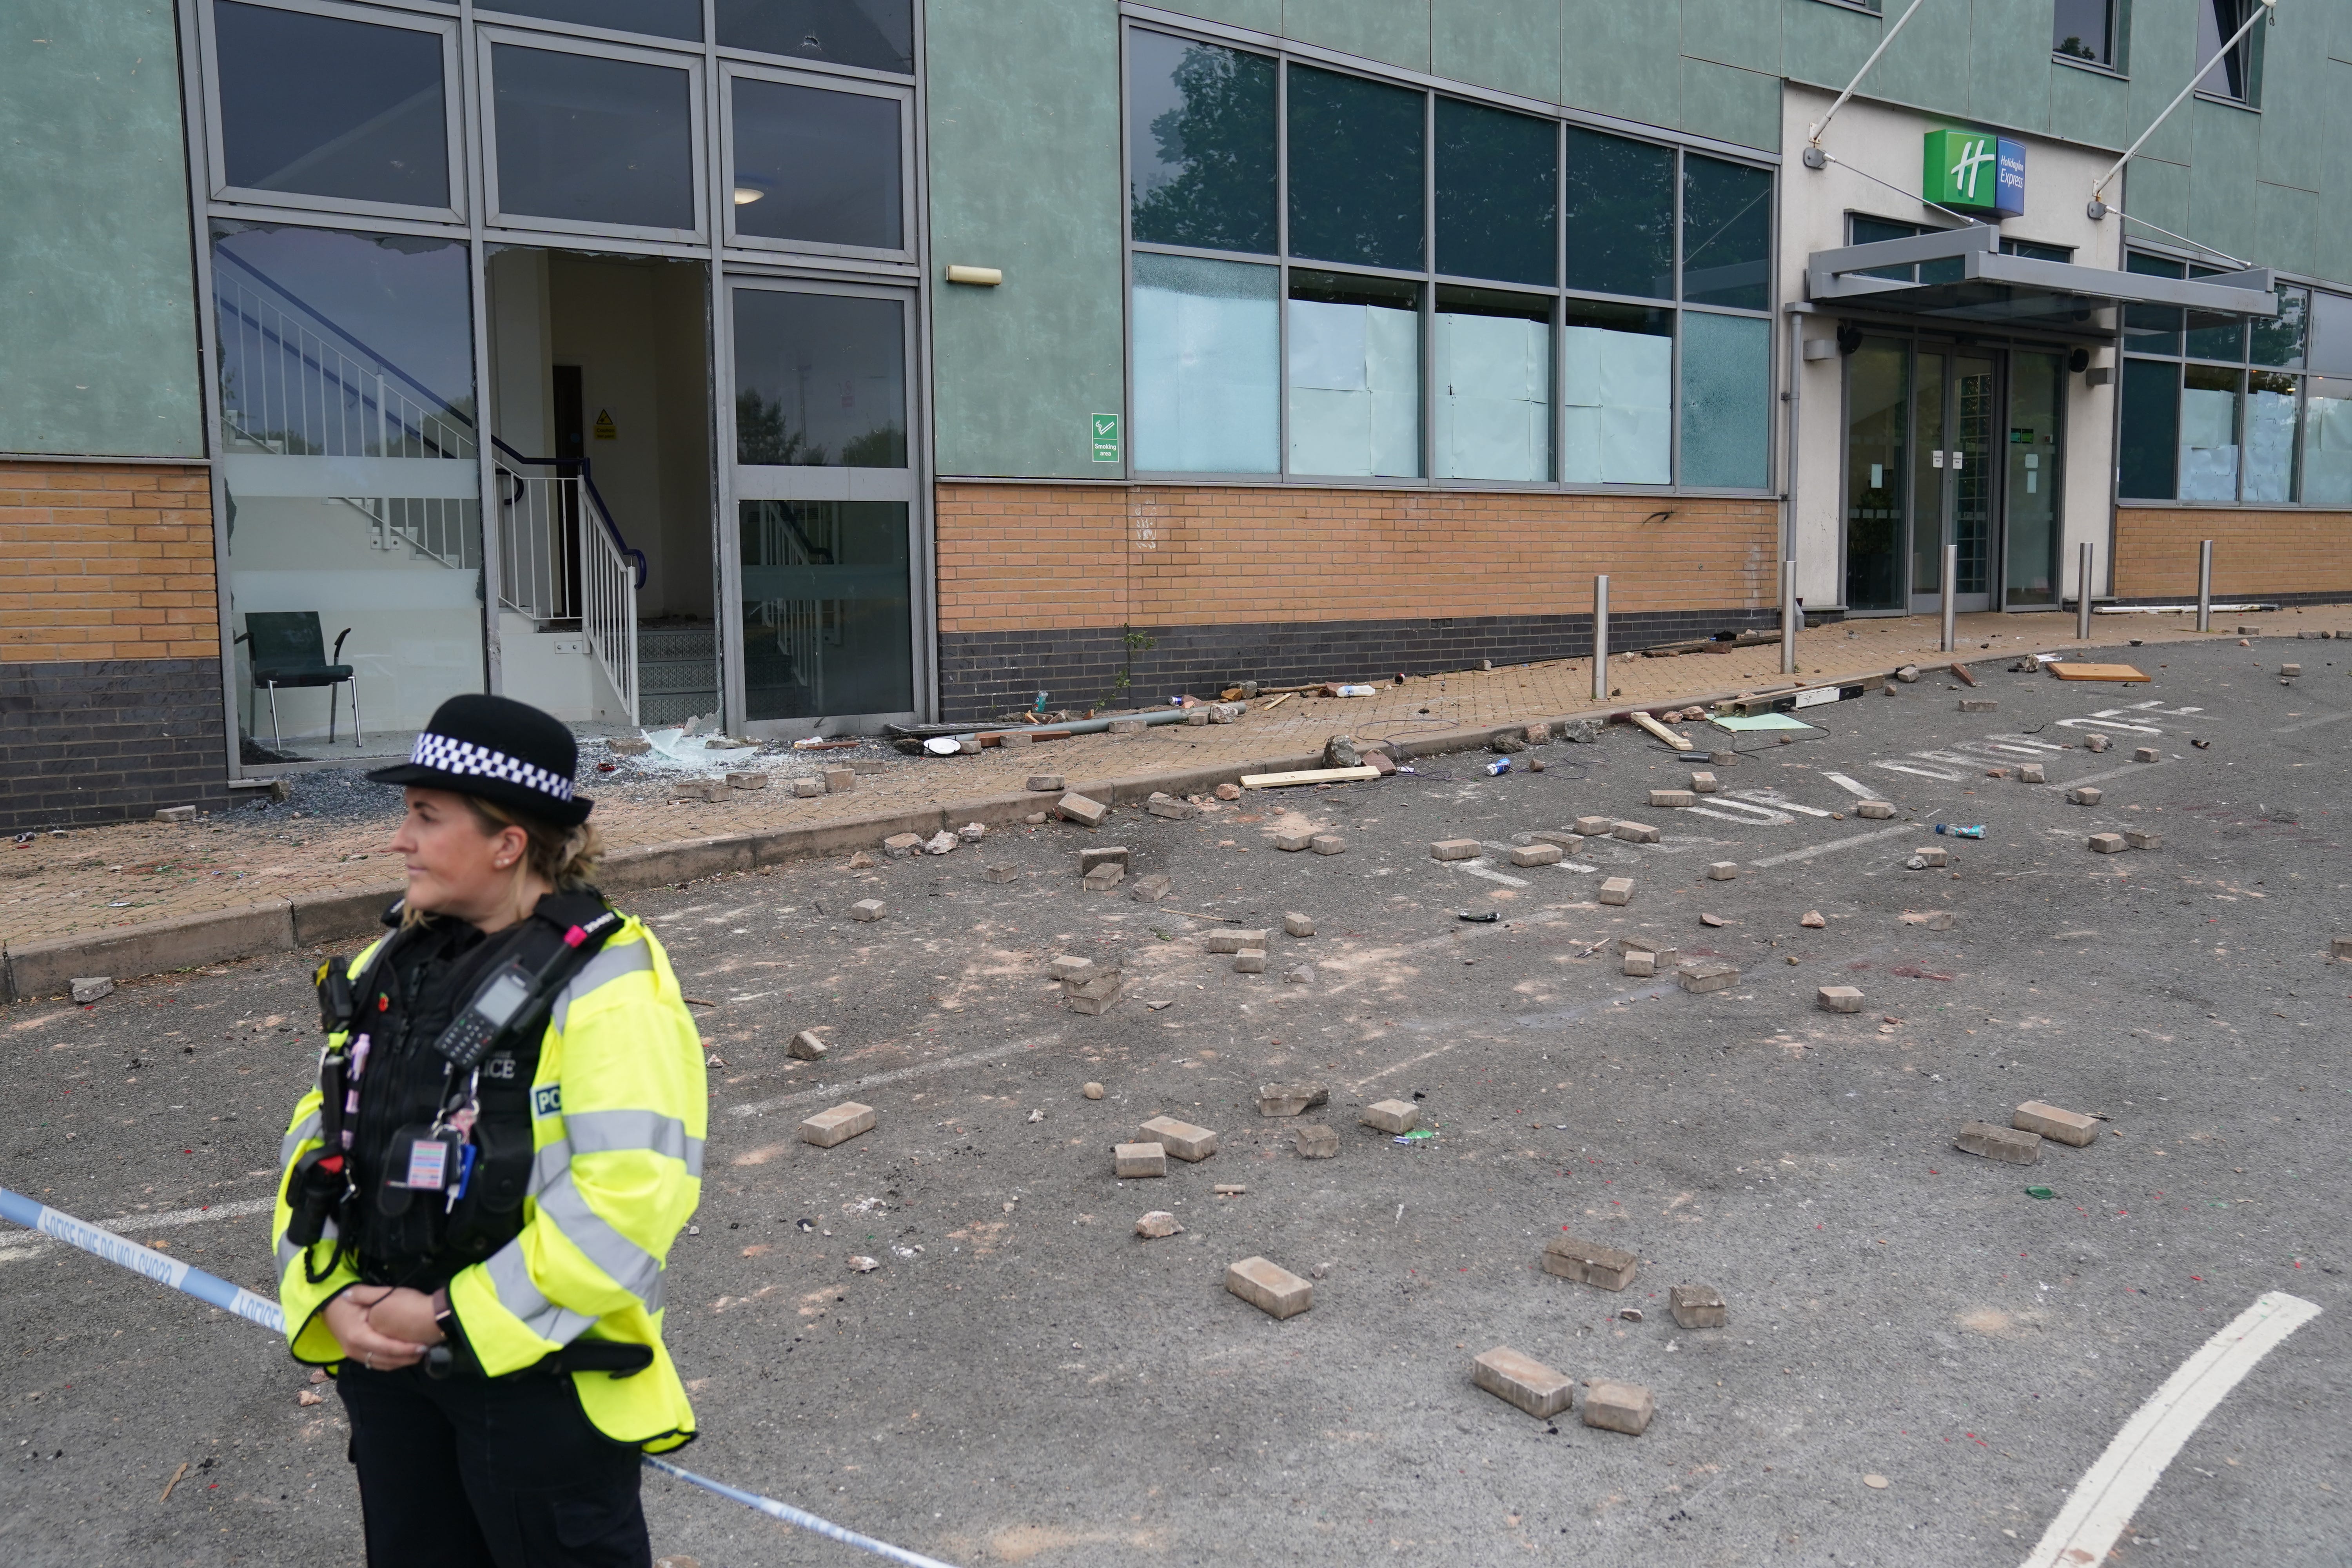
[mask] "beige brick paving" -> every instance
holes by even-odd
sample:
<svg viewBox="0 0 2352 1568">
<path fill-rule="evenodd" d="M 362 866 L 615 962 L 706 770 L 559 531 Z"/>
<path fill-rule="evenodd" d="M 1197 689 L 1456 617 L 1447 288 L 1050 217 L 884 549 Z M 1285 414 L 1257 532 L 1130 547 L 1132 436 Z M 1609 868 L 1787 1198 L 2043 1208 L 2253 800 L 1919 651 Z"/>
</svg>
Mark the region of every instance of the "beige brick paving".
<svg viewBox="0 0 2352 1568">
<path fill-rule="evenodd" d="M 1263 700 L 1234 725 L 1155 727 L 1136 737 L 1093 735 L 952 759 L 894 759 L 845 795 L 803 800 L 773 788 L 709 804 L 671 805 L 610 799 L 594 815 L 608 848 L 625 848 L 937 807 L 1021 790 L 1030 773 L 1052 771 L 1076 782 L 1224 766 L 1313 752 L 1334 731 L 1403 740 L 1572 713 L 1591 707 L 1589 661 L 1567 661 L 1416 679 L 1364 700 L 1291 699 L 1268 710 Z M 0 936 L 12 944 L 307 894 L 398 887 L 399 866 L 382 847 L 397 815 L 390 790 L 383 826 L 166 826 L 145 823 L 82 830 L 0 849 Z M 2199 639 L 2189 616 L 2098 616 L 2090 646 L 2074 642 L 2072 616 L 1983 615 L 1961 617 L 1963 656 L 1977 658 L 2095 646 L 2149 663 L 2165 643 Z M 1622 702 L 1652 703 L 1780 681 L 1777 642 L 1720 655 L 1616 659 L 1612 682 Z M 1934 619 L 1852 621 L 1801 634 L 1800 668 L 1803 679 L 1884 671 L 1906 662 L 1941 664 Z M 2352 605 L 2217 618 L 2217 626 L 2244 619 L 2274 637 L 2323 629 L 2352 636 Z M 2303 645 L 2305 668 L 2325 667 L 2324 645 Z M 2295 658 L 2273 639 L 2262 657 Z M 2137 652 L 2120 646 L 2135 635 L 2151 645 Z M 1364 673 L 1333 670 L 1335 680 Z"/>
</svg>

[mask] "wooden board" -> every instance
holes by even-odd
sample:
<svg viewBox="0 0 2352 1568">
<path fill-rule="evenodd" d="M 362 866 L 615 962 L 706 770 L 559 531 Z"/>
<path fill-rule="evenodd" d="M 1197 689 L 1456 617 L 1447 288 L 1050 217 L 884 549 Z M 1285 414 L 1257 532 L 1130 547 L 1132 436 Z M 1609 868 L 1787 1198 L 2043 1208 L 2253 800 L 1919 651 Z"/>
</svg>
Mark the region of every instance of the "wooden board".
<svg viewBox="0 0 2352 1568">
<path fill-rule="evenodd" d="M 1349 768 L 1307 770 L 1242 776 L 1239 784 L 1246 790 L 1374 779 L 1381 776 L 1378 769 L 1370 766 Z"/>
<path fill-rule="evenodd" d="M 2051 673 L 2062 680 L 2079 681 L 2108 681 L 2126 683 L 2148 683 L 2152 679 L 2133 666 L 2122 664 L 2075 663 L 2061 660 L 2046 666 Z"/>
<path fill-rule="evenodd" d="M 1694 742 L 1669 729 L 1645 712 L 1634 711 L 1627 715 L 1628 720 L 1679 752 L 1688 752 L 1694 748 Z"/>
</svg>

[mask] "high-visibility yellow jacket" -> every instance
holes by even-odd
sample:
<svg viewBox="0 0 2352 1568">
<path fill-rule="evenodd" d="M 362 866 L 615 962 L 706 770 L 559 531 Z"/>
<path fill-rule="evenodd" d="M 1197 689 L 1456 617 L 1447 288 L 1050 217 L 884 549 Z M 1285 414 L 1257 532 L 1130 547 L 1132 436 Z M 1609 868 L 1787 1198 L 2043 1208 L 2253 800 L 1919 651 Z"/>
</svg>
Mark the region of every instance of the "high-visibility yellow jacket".
<svg viewBox="0 0 2352 1568">
<path fill-rule="evenodd" d="M 703 1051 L 667 954 L 650 932 L 632 916 L 557 996 L 544 1037 L 532 1085 L 535 1159 L 519 1236 L 489 1258 L 454 1275 L 446 1288 L 466 1342 L 488 1375 L 526 1369 L 579 1336 L 649 1345 L 653 1364 L 626 1377 L 596 1371 L 572 1374 L 587 1415 L 605 1436 L 658 1453 L 680 1447 L 695 1435 L 693 1411 L 661 1338 L 667 1252 L 698 1207 L 708 1105 Z M 302 1249 L 287 1241 L 289 1181 L 299 1157 L 322 1142 L 316 1087 L 299 1101 L 281 1149 L 281 1178 L 273 1226 L 289 1343 L 299 1362 L 334 1366 L 343 1356 L 320 1311 L 334 1296 L 360 1280 L 346 1254 L 325 1281 L 310 1283 Z M 321 1262 L 336 1234 L 331 1219 L 316 1250 Z M 375 952 L 371 946 L 349 965 L 355 979 Z"/>
</svg>

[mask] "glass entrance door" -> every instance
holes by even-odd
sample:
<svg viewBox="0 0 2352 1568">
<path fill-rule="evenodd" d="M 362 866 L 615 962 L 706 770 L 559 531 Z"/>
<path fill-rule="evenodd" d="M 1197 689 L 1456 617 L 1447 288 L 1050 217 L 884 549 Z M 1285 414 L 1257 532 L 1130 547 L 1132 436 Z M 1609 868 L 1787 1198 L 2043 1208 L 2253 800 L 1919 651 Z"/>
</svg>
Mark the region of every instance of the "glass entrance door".
<svg viewBox="0 0 2352 1568">
<path fill-rule="evenodd" d="M 1922 346 L 1916 351 L 1910 511 L 1911 610 L 1918 614 L 1941 613 L 1944 547 L 1958 545 L 1954 606 L 1962 612 L 1991 607 L 1992 563 L 1998 534 L 1996 473 L 2001 390 L 1996 357 L 1989 353 Z"/>
<path fill-rule="evenodd" d="M 913 376 L 909 294 L 878 288 L 818 287 L 736 279 L 728 289 L 732 329 L 731 483 L 737 515 L 730 542 L 736 584 L 730 627 L 730 721 L 756 738 L 806 733 L 824 721 L 872 721 L 914 714 L 917 655 L 914 580 L 917 482 L 908 405 Z"/>
</svg>

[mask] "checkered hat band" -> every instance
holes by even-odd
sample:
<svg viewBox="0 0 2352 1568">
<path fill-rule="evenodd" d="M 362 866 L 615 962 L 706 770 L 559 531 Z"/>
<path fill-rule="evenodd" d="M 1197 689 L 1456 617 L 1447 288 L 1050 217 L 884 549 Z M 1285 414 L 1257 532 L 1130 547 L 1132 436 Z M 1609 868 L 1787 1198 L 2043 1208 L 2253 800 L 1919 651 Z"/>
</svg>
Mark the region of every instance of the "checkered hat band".
<svg viewBox="0 0 2352 1568">
<path fill-rule="evenodd" d="M 410 763 L 448 773 L 494 778 L 515 784 L 567 803 L 573 799 L 572 781 L 494 750 L 425 731 L 417 736 Z"/>
</svg>

